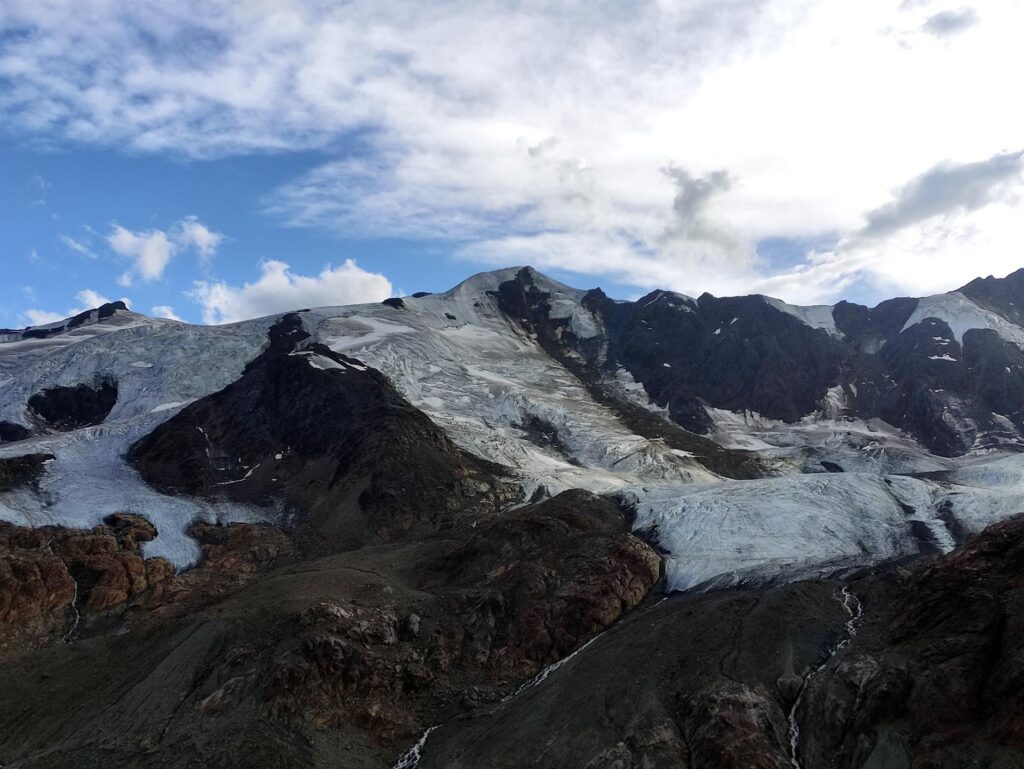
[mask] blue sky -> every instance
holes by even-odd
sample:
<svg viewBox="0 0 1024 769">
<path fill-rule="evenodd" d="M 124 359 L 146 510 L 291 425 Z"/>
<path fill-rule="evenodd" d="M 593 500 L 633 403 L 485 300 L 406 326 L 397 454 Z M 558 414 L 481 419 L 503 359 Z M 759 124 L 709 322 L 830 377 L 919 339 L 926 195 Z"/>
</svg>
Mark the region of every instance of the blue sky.
<svg viewBox="0 0 1024 769">
<path fill-rule="evenodd" d="M 765 293 L 803 304 L 948 291 L 978 275 L 1003 274 L 1024 265 L 1024 106 L 998 86 L 1024 67 L 1015 31 L 1024 23 L 1024 7 L 1009 0 L 969 6 L 943 0 L 839 2 L 835 0 L 671 0 L 546 3 L 443 0 L 429 7 L 403 0 L 336 4 L 300 0 L 121 4 L 111 0 L 10 0 L 0 8 L 0 247 L 0 326 L 19 326 L 63 315 L 99 299 L 128 298 L 139 312 L 173 314 L 191 322 L 224 322 L 306 305 L 378 300 L 392 293 L 443 290 L 478 270 L 529 263 L 567 283 L 632 298 L 659 286 L 693 294 Z"/>
<path fill-rule="evenodd" d="M 188 295 L 197 280 L 243 285 L 259 279 L 261 261 L 280 259 L 301 275 L 315 275 L 327 266 L 354 259 L 360 268 L 387 276 L 396 292 L 445 291 L 478 270 L 491 268 L 453 255 L 461 243 L 404 238 L 351 237 L 318 228 L 290 226 L 266 208 L 270 191 L 324 162 L 324 153 L 307 151 L 200 160 L 75 147 L 36 149 L 13 142 L 0 149 L 0 229 L 5 236 L 0 256 L 8 274 L 0 301 L 0 325 L 15 327 L 27 324 L 26 310 L 40 307 L 61 315 L 83 306 L 75 294 L 87 288 L 108 299 L 129 298 L 137 311 L 153 314 L 153 307 L 171 307 L 184 321 L 203 322 L 202 305 Z M 117 283 L 131 262 L 113 250 L 107 239 L 116 224 L 132 231 L 167 230 L 190 215 L 224 238 L 205 266 L 193 248 L 176 253 L 159 279 L 122 286 Z M 546 271 L 557 279 L 587 287 L 599 283 L 616 296 L 635 296 L 642 288 L 557 267 Z M 65 238 L 87 249 L 89 254 L 75 249 Z"/>
</svg>

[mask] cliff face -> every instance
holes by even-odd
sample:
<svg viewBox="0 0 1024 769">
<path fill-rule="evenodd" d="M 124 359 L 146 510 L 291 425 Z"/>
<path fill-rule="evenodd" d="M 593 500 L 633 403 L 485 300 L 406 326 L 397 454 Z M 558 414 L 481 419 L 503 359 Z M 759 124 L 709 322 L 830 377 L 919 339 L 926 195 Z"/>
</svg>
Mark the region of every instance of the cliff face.
<svg viewBox="0 0 1024 769">
<path fill-rule="evenodd" d="M 711 409 L 756 413 L 765 418 L 793 422 L 818 413 L 828 402 L 835 415 L 865 419 L 879 418 L 911 434 L 937 455 L 958 457 L 980 443 L 1001 443 L 1024 428 L 1024 355 L 1019 346 L 1024 334 L 1018 306 L 1024 306 L 1024 270 L 1001 279 L 977 280 L 957 292 L 924 299 L 898 298 L 870 308 L 845 302 L 832 306 L 798 307 L 764 296 L 718 298 L 706 293 L 697 299 L 659 290 L 632 302 L 613 301 L 597 288 L 579 299 L 596 320 L 596 329 L 584 329 L 559 306 L 565 300 L 544 288 L 545 277 L 526 267 L 499 288 L 499 294 L 510 317 L 524 321 L 562 355 L 572 354 L 599 370 L 625 369 L 682 428 L 705 435 L 715 428 Z"/>
</svg>

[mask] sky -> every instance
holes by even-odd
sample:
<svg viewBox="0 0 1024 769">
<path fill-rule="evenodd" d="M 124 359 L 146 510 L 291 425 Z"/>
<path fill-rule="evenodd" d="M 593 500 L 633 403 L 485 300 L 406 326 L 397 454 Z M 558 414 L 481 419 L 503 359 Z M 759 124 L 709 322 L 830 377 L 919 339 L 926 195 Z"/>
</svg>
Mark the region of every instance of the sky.
<svg viewBox="0 0 1024 769">
<path fill-rule="evenodd" d="M 863 301 L 952 290 L 978 276 L 1006 274 L 1024 265 L 1024 105 L 1018 83 L 1024 64 L 1022 0 L 800 0 L 592 0 L 577 2 L 242 0 L 233 1 L 3 0 L 0 17 L 0 327 L 46 323 L 111 299 L 124 299 L 137 311 L 199 323 L 225 323 L 300 307 L 372 301 L 416 291 L 440 291 L 481 270 L 527 263 L 575 287 L 601 286 L 612 296 L 631 299 L 659 287 L 694 295 L 764 293 L 798 304 Z"/>
</svg>

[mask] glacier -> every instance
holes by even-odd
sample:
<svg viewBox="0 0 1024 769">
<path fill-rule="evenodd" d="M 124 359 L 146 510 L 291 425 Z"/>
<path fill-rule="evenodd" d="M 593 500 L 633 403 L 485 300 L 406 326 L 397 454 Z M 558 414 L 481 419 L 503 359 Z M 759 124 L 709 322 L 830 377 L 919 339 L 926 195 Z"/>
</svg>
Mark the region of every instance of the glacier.
<svg viewBox="0 0 1024 769">
<path fill-rule="evenodd" d="M 954 459 L 932 455 L 909 436 L 881 421 L 846 419 L 841 388 L 831 390 L 816 412 L 793 424 L 712 408 L 712 438 L 725 447 L 755 452 L 772 471 L 768 478 L 731 480 L 718 476 L 691 454 L 632 431 L 614 410 L 596 400 L 577 376 L 543 349 L 536 338 L 498 308 L 496 291 L 517 269 L 478 274 L 446 293 L 402 298 L 400 307 L 381 304 L 318 308 L 300 312 L 304 327 L 316 341 L 381 371 L 411 403 L 423 411 L 464 450 L 505 466 L 529 498 L 575 488 L 619 496 L 635 510 L 635 526 L 665 549 L 668 587 L 680 590 L 834 573 L 884 559 L 951 549 L 963 535 L 1024 508 L 1024 455 L 986 448 Z M 278 316 L 217 327 L 196 326 L 119 311 L 111 317 L 46 339 L 0 340 L 0 419 L 33 425 L 27 398 L 46 387 L 71 386 L 101 375 L 118 381 L 118 401 L 103 424 L 0 445 L 0 458 L 40 452 L 53 455 L 37 488 L 0 492 L 0 518 L 29 525 L 93 526 L 111 512 L 130 511 L 147 515 L 161 532 L 145 552 L 170 558 L 180 569 L 195 563 L 199 549 L 185 531 L 191 520 L 273 520 L 279 511 L 161 494 L 145 484 L 123 457 L 131 444 L 188 404 L 231 383 L 265 346 L 267 331 Z M 582 340 L 602 337 L 602 320 L 582 304 L 583 292 L 540 276 L 552 310 Z M 932 312 L 946 313 L 956 334 L 972 324 L 1001 325 L 955 298 L 932 301 Z M 624 368 L 608 373 L 608 385 L 662 420 L 668 418 Z M 785 306 L 784 311 L 835 334 L 823 309 Z M 558 446 L 538 444 L 527 427 L 535 419 L 557 432 Z M 309 354 L 310 366 L 323 367 L 326 360 Z"/>
</svg>

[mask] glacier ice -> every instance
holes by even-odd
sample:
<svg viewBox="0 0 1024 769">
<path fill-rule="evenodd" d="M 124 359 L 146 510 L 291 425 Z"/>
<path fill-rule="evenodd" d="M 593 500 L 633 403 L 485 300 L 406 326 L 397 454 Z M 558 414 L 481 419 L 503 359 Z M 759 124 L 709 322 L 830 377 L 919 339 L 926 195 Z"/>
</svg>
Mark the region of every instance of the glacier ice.
<svg viewBox="0 0 1024 769">
<path fill-rule="evenodd" d="M 713 438 L 724 446 L 757 451 L 775 471 L 774 477 L 735 482 L 716 476 L 690 454 L 633 432 L 528 333 L 500 311 L 494 292 L 516 269 L 476 275 L 447 293 L 404 298 L 400 308 L 381 304 L 319 308 L 302 313 L 304 327 L 317 341 L 381 370 L 407 399 L 431 417 L 462 449 L 507 466 L 529 495 L 578 487 L 620 495 L 636 507 L 636 526 L 654 534 L 666 551 L 670 586 L 681 589 L 759 579 L 818 574 L 929 548 L 948 550 L 962 534 L 1024 509 L 1024 456 L 983 450 L 953 460 L 932 455 L 907 435 L 878 420 L 845 419 L 845 393 L 833 387 L 815 413 L 794 424 L 712 409 Z M 0 419 L 31 424 L 27 398 L 44 387 L 76 384 L 100 375 L 117 379 L 119 400 L 103 424 L 66 433 L 49 433 L 0 447 L 0 457 L 36 452 L 53 453 L 38 488 L 0 493 L 0 518 L 31 524 L 94 525 L 111 512 L 127 510 L 148 515 L 161 533 L 145 552 L 167 556 L 181 568 L 195 562 L 199 549 L 184 531 L 190 520 L 258 520 L 275 513 L 250 507 L 162 495 L 145 484 L 123 458 L 130 444 L 190 403 L 235 381 L 247 363 L 264 349 L 272 317 L 219 327 L 200 327 L 118 311 L 113 317 L 48 339 L 0 341 Z M 541 286 L 554 297 L 554 310 L 581 338 L 600 333 L 599 322 L 581 303 L 583 293 L 549 280 Z M 609 372 L 607 383 L 624 397 L 664 417 L 628 371 Z M 969 315 L 965 323 L 980 323 L 974 310 L 955 299 L 932 302 L 921 312 Z M 559 447 L 537 444 L 526 426 L 536 418 L 557 432 Z M 784 310 L 833 333 L 820 307 Z M 306 352 L 310 366 L 344 370 L 342 365 Z"/>
</svg>

